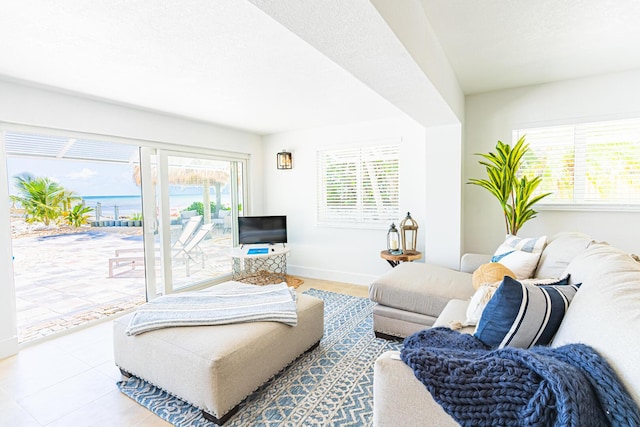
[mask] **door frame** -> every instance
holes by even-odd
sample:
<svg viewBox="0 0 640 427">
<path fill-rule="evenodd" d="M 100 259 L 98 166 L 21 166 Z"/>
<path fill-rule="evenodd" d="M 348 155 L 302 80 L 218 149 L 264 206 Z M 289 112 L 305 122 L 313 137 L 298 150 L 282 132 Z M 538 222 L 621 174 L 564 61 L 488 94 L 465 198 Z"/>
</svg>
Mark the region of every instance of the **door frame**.
<svg viewBox="0 0 640 427">
<path fill-rule="evenodd" d="M 169 164 L 168 160 L 169 156 L 198 158 L 216 161 L 225 161 L 230 163 L 231 206 L 231 218 L 232 224 L 236 224 L 239 213 L 238 204 L 238 194 L 240 190 L 243 195 L 243 204 L 246 204 L 248 187 L 247 181 L 248 169 L 248 156 L 233 156 L 228 153 L 222 154 L 214 150 L 198 149 L 194 147 L 181 147 L 161 148 L 141 147 L 142 194 L 143 214 L 145 219 L 144 236 L 146 284 L 147 301 L 152 300 L 158 296 L 159 279 L 162 283 L 162 295 L 180 291 L 201 289 L 230 279 L 231 273 L 215 277 L 209 281 L 202 281 L 189 286 L 174 289 L 173 278 L 170 227 L 171 229 L 169 186 Z M 156 243 L 154 237 L 156 231 L 160 237 L 160 278 L 156 277 Z M 237 246 L 237 230 L 232 226 L 232 246 Z M 155 180 L 158 186 L 154 185 L 153 166 L 152 157 L 155 156 L 155 165 L 156 169 Z M 242 177 L 239 170 L 238 164 L 242 164 Z M 241 187 L 238 186 L 238 178 L 241 178 Z M 159 221 L 155 221 L 157 209 Z M 154 218 L 148 222 L 146 218 Z"/>
</svg>

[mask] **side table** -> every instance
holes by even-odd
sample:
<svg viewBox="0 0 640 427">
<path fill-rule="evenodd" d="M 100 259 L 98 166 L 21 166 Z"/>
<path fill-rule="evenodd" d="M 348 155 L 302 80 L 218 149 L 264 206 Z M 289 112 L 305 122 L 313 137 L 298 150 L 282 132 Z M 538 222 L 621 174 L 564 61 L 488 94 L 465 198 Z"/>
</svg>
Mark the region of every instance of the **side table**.
<svg viewBox="0 0 640 427">
<path fill-rule="evenodd" d="M 402 254 L 396 255 L 391 254 L 389 250 L 384 250 L 380 252 L 380 257 L 386 260 L 392 267 L 396 267 L 401 262 L 411 262 L 422 258 L 422 253 L 418 251 L 406 251 Z"/>
<path fill-rule="evenodd" d="M 251 247 L 242 248 L 238 247 L 232 249 L 231 256 L 233 261 L 232 270 L 232 280 L 257 285 L 262 285 L 280 283 L 286 281 L 287 266 L 287 256 L 289 252 L 289 248 L 269 245 L 262 248 L 267 250 L 263 253 L 252 254 L 248 253 Z"/>
</svg>

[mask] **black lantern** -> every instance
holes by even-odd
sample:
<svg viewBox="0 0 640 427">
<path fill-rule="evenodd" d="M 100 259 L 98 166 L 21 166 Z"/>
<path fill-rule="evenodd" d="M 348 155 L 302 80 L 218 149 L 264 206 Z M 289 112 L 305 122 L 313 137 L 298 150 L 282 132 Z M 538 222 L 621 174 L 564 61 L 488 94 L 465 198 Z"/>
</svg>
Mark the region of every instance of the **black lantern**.
<svg viewBox="0 0 640 427">
<path fill-rule="evenodd" d="M 400 226 L 400 232 L 402 239 L 402 247 L 405 253 L 408 251 L 416 251 L 417 235 L 418 225 L 416 221 L 411 217 L 409 211 L 406 217 L 401 221 Z"/>
<path fill-rule="evenodd" d="M 292 154 L 283 149 L 281 152 L 277 153 L 277 168 L 280 169 L 292 169 Z"/>
<path fill-rule="evenodd" d="M 388 231 L 387 236 L 387 250 L 394 254 L 401 254 L 402 252 L 399 247 L 400 241 L 400 235 L 394 223 L 392 223 Z"/>
</svg>

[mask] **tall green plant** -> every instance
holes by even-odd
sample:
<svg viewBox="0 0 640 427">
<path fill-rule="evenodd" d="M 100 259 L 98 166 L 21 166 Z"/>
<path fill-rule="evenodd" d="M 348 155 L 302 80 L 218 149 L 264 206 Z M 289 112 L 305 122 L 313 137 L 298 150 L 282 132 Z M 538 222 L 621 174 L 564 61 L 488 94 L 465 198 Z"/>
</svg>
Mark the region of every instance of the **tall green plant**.
<svg viewBox="0 0 640 427">
<path fill-rule="evenodd" d="M 10 196 L 12 200 L 21 204 L 25 212 L 27 222 L 42 222 L 48 226 L 51 222 L 56 223 L 66 214 L 71 207 L 72 203 L 80 199 L 73 192 L 66 189 L 56 182 L 46 177 L 35 177 L 27 172 L 13 177 L 18 194 Z"/>
<path fill-rule="evenodd" d="M 481 165 L 485 166 L 488 177 L 487 179 L 469 179 L 468 183 L 484 188 L 497 198 L 503 210 L 507 234 L 516 235 L 524 223 L 536 217 L 537 213 L 532 206 L 552 193 L 545 193 L 535 196 L 533 194 L 541 181 L 541 176 L 530 178 L 524 176 L 518 179 L 517 174 L 522 162 L 523 157 L 529 148 L 523 135 L 513 147 L 498 140 L 496 147 L 496 153 L 475 153 L 485 159 L 480 161 Z"/>
<path fill-rule="evenodd" d="M 75 227 L 79 227 L 82 225 L 87 223 L 89 219 L 89 214 L 93 209 L 93 208 L 80 204 L 76 204 L 66 215 L 66 219 L 69 224 Z"/>
</svg>

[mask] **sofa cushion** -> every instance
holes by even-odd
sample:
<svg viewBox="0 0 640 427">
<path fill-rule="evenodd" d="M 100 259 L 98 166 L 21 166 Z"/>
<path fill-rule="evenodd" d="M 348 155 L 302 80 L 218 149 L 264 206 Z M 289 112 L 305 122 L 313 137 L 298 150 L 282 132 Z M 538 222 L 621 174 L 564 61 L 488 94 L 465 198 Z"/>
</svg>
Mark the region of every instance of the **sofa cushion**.
<svg viewBox="0 0 640 427">
<path fill-rule="evenodd" d="M 522 283 L 506 276 L 503 281 L 487 304 L 483 312 L 474 335 L 484 343 L 492 347 L 502 348 L 507 346 L 523 348 L 529 348 L 535 345 L 545 345 L 550 343 L 560 324 L 578 287 L 569 285 L 543 285 L 539 286 Z"/>
<path fill-rule="evenodd" d="M 618 249 L 604 244 L 592 244 L 590 247 L 575 257 L 567 267 L 566 272 L 571 274 L 571 280 L 583 282 L 579 291 L 574 299 L 552 343 L 554 347 L 572 343 L 582 343 L 592 346 L 610 363 L 635 401 L 640 407 L 640 360 L 638 354 L 640 350 L 640 264 L 629 255 Z"/>
<path fill-rule="evenodd" d="M 586 249 L 593 241 L 591 237 L 585 234 L 577 232 L 562 232 L 553 235 L 549 240 L 541 255 L 537 268 L 534 275 L 537 278 L 553 278 L 562 277 L 565 270 L 573 258 Z"/>
<path fill-rule="evenodd" d="M 437 317 L 450 299 L 454 298 L 466 300 L 473 294 L 472 275 L 436 265 L 423 263 L 407 262 L 399 265 L 381 276 L 370 285 L 369 292 L 369 298 L 373 301 L 382 305 L 408 311 Z"/>
<path fill-rule="evenodd" d="M 512 271 L 518 279 L 524 279 L 532 277 L 537 265 L 546 242 L 546 236 L 542 236 L 537 238 L 521 238 L 511 235 L 507 235 L 505 241 L 499 246 L 491 260 L 493 262 L 499 262 Z"/>
</svg>

